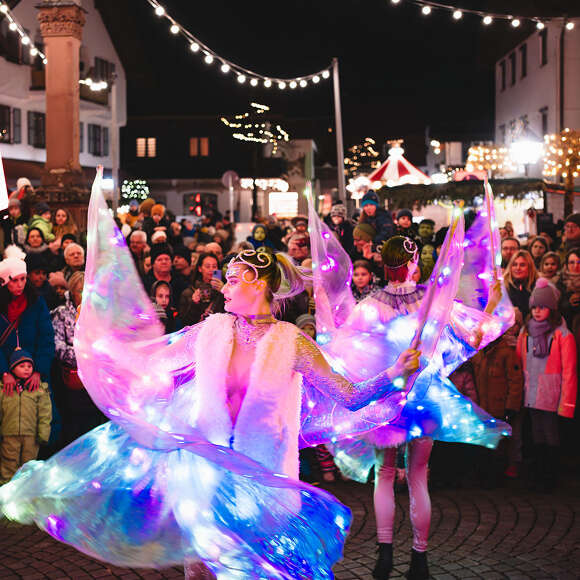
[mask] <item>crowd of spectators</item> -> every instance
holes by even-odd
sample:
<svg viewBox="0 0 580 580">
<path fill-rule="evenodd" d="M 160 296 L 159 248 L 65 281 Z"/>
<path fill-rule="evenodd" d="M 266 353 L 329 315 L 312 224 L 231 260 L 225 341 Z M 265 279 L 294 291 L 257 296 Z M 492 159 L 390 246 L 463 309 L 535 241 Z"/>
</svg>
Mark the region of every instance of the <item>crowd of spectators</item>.
<svg viewBox="0 0 580 580">
<path fill-rule="evenodd" d="M 511 423 L 514 436 L 494 451 L 439 445 L 433 456 L 432 483 L 458 484 L 469 475 L 488 487 L 525 472 L 532 485 L 548 489 L 555 485 L 560 449 L 571 450 L 569 439 L 578 432 L 574 423 L 559 425 L 558 416 L 574 418 L 574 407 L 564 405 L 575 399 L 577 389 L 576 344 L 580 344 L 580 213 L 566 218 L 561 237 L 542 234 L 524 241 L 514 235 L 510 222 L 500 229 L 505 289 L 516 309 L 516 325 L 451 375 L 459 390 L 495 417 Z M 31 185 L 21 182 L 1 220 L 5 259 L 0 264 L 6 266 L 11 282 L 0 287 L 0 372 L 2 376 L 2 397 L 0 401 L 0 434 L 5 442 L 15 435 L 33 436 L 44 457 L 106 420 L 88 396 L 78 375 L 73 345 L 75 321 L 82 302 L 85 256 L 85 232 L 81 232 L 67 210 L 30 202 Z M 187 219 L 178 223 L 163 205 L 151 199 L 129 203 L 129 212 L 117 218 L 145 291 L 150 298 L 167 334 L 202 321 L 211 314 L 224 311 L 223 284 L 228 261 L 244 248 L 287 252 L 297 265 L 312 267 L 307 216 L 299 215 L 281 222 L 274 215 L 257 222 L 247 240 L 235 240 L 233 225 L 227 214 L 205 215 L 197 226 Z M 421 248 L 416 283 L 428 281 L 448 228 L 435 229 L 435 221 L 426 218 L 415 224 L 409 208 L 392 213 L 382 208 L 376 193 L 370 190 L 361 200 L 360 214 L 351 221 L 343 204 L 337 201 L 324 219 L 353 262 L 352 294 L 358 303 L 386 284 L 380 246 L 393 235 L 411 237 Z M 2 410 L 11 398 L 38 392 L 50 397 L 52 409 L 50 439 L 45 432 L 14 434 Z M 315 303 L 310 289 L 290 300 L 278 315 L 316 338 Z M 315 468 L 303 461 L 304 478 L 314 479 L 318 468 L 327 481 L 339 475 L 324 447 L 309 455 Z M 13 451 L 0 448 L 0 480 L 9 479 L 14 471 Z M 531 314 L 540 307 L 550 308 L 550 314 L 539 327 Z M 543 349 L 544 368 L 529 362 L 530 352 Z M 540 390 L 552 388 L 548 403 L 538 403 Z M 19 369 L 30 362 L 34 371 L 24 379 Z M 35 397 L 38 414 L 47 397 Z M 20 461 L 31 456 L 22 452 Z"/>
</svg>

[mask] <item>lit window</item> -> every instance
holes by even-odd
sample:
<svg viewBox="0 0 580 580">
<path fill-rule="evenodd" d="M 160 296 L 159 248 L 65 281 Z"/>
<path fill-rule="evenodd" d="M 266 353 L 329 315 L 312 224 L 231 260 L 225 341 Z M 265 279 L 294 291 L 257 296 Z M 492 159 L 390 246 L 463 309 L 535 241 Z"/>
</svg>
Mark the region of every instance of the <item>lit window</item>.
<svg viewBox="0 0 580 580">
<path fill-rule="evenodd" d="M 191 137 L 189 140 L 189 156 L 191 157 L 195 157 L 199 155 L 199 139 L 196 137 Z"/>
<path fill-rule="evenodd" d="M 147 156 L 150 157 L 156 157 L 156 138 L 152 137 L 148 138 L 147 139 Z"/>
<path fill-rule="evenodd" d="M 189 140 L 189 156 L 192 157 L 202 156 L 205 157 L 209 156 L 209 138 L 205 137 L 191 137 Z"/>
<path fill-rule="evenodd" d="M 205 157 L 209 156 L 209 139 L 206 137 L 202 137 L 204 138 L 200 138 L 200 148 L 201 156 Z"/>
<path fill-rule="evenodd" d="M 141 137 L 136 139 L 136 156 L 140 158 L 149 157 L 156 157 L 156 137 L 143 138 L 145 137 Z"/>
</svg>

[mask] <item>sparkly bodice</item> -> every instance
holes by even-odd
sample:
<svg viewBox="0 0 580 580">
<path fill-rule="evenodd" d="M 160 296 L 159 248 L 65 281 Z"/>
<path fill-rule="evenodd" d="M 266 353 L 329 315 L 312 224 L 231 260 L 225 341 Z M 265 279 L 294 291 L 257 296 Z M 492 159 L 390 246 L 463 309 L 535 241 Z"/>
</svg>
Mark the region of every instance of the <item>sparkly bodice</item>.
<svg viewBox="0 0 580 580">
<path fill-rule="evenodd" d="M 233 327 L 236 347 L 244 351 L 254 350 L 258 341 L 266 334 L 273 324 L 277 322 L 275 318 L 271 315 L 260 318 L 249 319 L 242 316 L 236 316 Z"/>
</svg>

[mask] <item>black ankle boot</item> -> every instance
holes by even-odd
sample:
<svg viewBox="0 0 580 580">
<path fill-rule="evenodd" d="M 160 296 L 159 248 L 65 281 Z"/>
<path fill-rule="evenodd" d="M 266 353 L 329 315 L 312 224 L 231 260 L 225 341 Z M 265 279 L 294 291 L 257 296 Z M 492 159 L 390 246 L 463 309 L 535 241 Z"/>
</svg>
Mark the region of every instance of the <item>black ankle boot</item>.
<svg viewBox="0 0 580 580">
<path fill-rule="evenodd" d="M 407 580 L 429 580 L 429 573 L 427 559 L 427 552 L 418 552 L 413 549 L 412 548 L 410 568 L 406 575 Z"/>
<path fill-rule="evenodd" d="M 376 580 L 388 580 L 393 566 L 393 555 L 392 544 L 382 543 L 378 543 L 378 556 L 376 565 L 373 572 L 373 578 Z"/>
</svg>

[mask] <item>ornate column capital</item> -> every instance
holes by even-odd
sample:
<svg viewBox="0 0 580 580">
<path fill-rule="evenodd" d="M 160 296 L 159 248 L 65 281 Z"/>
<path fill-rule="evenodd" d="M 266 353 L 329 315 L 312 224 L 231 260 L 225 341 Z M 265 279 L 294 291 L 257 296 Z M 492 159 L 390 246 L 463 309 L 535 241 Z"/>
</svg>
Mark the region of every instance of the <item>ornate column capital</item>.
<svg viewBox="0 0 580 580">
<path fill-rule="evenodd" d="M 71 36 L 81 41 L 83 27 L 85 23 L 85 13 L 87 12 L 74 1 L 46 0 L 37 6 L 39 11 L 38 16 L 38 20 L 40 24 L 40 28 L 43 38 L 50 37 L 56 37 Z"/>
</svg>

